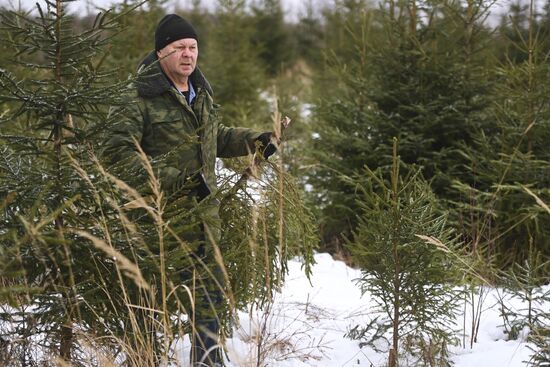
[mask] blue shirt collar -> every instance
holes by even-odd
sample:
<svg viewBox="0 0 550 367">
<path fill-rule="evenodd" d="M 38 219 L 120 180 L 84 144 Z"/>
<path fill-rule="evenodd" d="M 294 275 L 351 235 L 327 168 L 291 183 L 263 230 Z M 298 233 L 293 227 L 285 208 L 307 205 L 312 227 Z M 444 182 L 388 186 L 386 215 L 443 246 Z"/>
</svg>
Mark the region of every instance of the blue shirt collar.
<svg viewBox="0 0 550 367">
<path fill-rule="evenodd" d="M 188 82 L 188 88 L 189 94 L 188 101 L 189 105 L 191 105 L 196 96 L 196 93 L 194 88 L 190 80 Z"/>
<path fill-rule="evenodd" d="M 196 96 L 196 93 L 194 88 L 192 84 L 190 79 L 188 79 L 188 94 L 189 96 L 187 100 L 188 104 L 191 105 Z M 179 93 L 185 97 L 185 94 L 178 89 L 172 81 L 163 71 L 163 73 L 169 82 Z"/>
</svg>

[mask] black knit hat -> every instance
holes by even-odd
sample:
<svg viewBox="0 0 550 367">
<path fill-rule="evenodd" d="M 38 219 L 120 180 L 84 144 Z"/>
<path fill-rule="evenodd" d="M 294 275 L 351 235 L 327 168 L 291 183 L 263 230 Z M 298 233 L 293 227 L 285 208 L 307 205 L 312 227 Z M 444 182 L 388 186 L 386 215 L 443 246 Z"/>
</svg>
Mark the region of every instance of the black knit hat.
<svg viewBox="0 0 550 367">
<path fill-rule="evenodd" d="M 157 26 L 155 33 L 155 50 L 159 51 L 167 45 L 177 40 L 187 38 L 192 38 L 198 41 L 198 38 L 195 30 L 191 24 L 183 18 L 175 14 L 168 14 L 161 19 Z"/>
</svg>

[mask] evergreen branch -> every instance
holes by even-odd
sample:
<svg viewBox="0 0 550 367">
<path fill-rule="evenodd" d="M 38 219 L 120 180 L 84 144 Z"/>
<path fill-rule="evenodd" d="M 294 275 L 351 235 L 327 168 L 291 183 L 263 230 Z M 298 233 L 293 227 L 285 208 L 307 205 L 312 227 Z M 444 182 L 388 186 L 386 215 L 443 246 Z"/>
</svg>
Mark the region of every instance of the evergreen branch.
<svg viewBox="0 0 550 367">
<path fill-rule="evenodd" d="M 257 149 L 252 158 L 252 163 L 247 167 L 233 187 L 229 189 L 227 194 L 226 194 L 225 198 L 235 195 L 245 184 L 249 178 L 257 176 L 257 171 L 261 165 L 265 160 L 261 151 L 260 153 Z M 275 122 L 274 130 L 272 133 L 271 141 L 270 144 L 273 144 L 279 149 L 282 139 L 283 134 L 286 129 L 290 124 L 291 120 L 290 118 L 285 116 L 277 125 Z"/>
<path fill-rule="evenodd" d="M 12 140 L 17 142 L 21 141 L 34 143 L 35 142 L 45 142 L 49 141 L 49 139 L 33 137 L 14 135 L 10 135 L 0 134 L 0 139 Z"/>
</svg>

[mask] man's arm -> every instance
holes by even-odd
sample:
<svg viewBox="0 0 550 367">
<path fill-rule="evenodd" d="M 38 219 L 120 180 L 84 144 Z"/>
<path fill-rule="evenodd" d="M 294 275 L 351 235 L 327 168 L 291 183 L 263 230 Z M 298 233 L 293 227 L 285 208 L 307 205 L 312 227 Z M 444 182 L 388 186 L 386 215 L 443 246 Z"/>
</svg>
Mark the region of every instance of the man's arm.
<svg viewBox="0 0 550 367">
<path fill-rule="evenodd" d="M 242 156 L 252 153 L 256 150 L 256 142 L 262 134 L 251 129 L 227 127 L 220 123 L 218 126 L 217 143 L 217 157 L 226 158 Z"/>
</svg>

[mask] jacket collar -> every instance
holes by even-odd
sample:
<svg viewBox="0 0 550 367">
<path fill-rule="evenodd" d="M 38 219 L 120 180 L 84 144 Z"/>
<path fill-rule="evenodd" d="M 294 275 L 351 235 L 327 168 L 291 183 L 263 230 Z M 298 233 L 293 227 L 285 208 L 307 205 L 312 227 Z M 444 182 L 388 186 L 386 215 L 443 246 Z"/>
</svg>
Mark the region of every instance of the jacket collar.
<svg viewBox="0 0 550 367">
<path fill-rule="evenodd" d="M 170 90 L 171 88 L 171 84 L 163 72 L 161 68 L 155 51 L 152 51 L 140 64 L 136 81 L 137 91 L 139 96 L 145 98 L 152 98 L 160 95 Z M 191 82 L 196 89 L 205 89 L 212 97 L 213 91 L 210 85 L 198 67 L 197 66 L 190 76 Z"/>
</svg>

